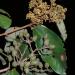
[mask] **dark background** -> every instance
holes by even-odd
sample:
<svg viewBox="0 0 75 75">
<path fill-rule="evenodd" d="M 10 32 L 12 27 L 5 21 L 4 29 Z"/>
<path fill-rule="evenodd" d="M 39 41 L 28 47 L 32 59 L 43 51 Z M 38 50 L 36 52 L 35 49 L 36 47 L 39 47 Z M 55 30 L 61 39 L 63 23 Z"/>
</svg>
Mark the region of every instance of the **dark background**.
<svg viewBox="0 0 75 75">
<path fill-rule="evenodd" d="M 74 45 L 73 47 L 74 39 L 73 41 L 74 38 L 73 37 L 75 33 L 74 32 L 75 28 L 74 30 L 74 25 L 72 21 L 73 21 L 73 12 L 72 8 L 74 8 L 73 4 L 74 6 L 73 2 L 74 4 L 73 0 L 57 0 L 57 3 L 60 4 L 68 9 L 68 11 L 66 13 L 66 20 L 63 22 L 65 22 L 68 35 L 68 37 L 66 41 L 65 46 L 67 50 L 66 49 L 67 56 L 67 60 L 68 58 L 67 63 L 68 67 L 67 71 L 67 75 L 75 75 L 71 73 L 75 72 L 72 70 L 72 67 L 75 65 L 73 64 L 74 60 L 73 61 L 72 63 L 73 56 L 72 58 L 74 51 Z M 28 1 L 30 0 L 0 0 L 0 9 L 4 9 L 5 10 L 10 14 L 13 21 L 12 24 L 12 26 L 22 26 L 29 23 L 29 21 L 27 20 L 25 20 L 25 16 L 28 11 Z M 59 35 L 61 33 L 59 33 L 57 28 L 55 24 L 54 23 L 50 23 L 46 22 L 47 23 L 44 22 L 45 25 L 53 30 Z M 0 37 L 0 46 L 2 49 L 5 43 L 4 37 Z M 4 30 L 0 28 L 0 33 L 4 32 L 6 30 Z M 56 75 L 54 72 L 53 75 Z M 52 24 L 54 25 L 49 25 Z M 45 1 L 47 1 L 45 0 L 43 0 Z M 48 1 L 50 0 L 47 0 Z"/>
</svg>

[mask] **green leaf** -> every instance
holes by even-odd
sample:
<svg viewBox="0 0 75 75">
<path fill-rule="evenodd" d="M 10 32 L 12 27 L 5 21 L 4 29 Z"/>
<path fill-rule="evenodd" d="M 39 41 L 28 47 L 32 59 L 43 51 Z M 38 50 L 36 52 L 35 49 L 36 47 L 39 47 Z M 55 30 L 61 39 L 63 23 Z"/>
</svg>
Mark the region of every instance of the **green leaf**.
<svg viewBox="0 0 75 75">
<path fill-rule="evenodd" d="M 43 46 L 44 39 L 43 41 L 44 36 L 46 36 L 46 34 L 47 34 L 49 42 L 49 44 L 55 45 L 54 52 L 56 54 L 62 54 L 60 53 L 64 52 L 64 47 L 63 49 L 64 45 L 62 41 L 58 36 L 58 35 L 51 30 L 46 27 L 42 25 L 37 25 L 39 26 L 34 27 L 34 29 L 32 29 L 33 33 L 33 36 L 36 36 L 38 38 L 35 40 L 35 44 L 37 48 L 42 48 Z"/>
<path fill-rule="evenodd" d="M 48 63 L 53 70 L 58 74 L 59 74 L 65 75 L 66 73 L 65 74 L 66 70 L 66 69 L 64 65 L 61 60 L 57 58 L 52 56 L 53 55 L 42 55 L 41 53 L 41 57 L 44 62 Z"/>
<path fill-rule="evenodd" d="M 15 70 L 17 69 L 13 69 L 9 71 L 5 74 L 8 75 L 21 75 Z"/>
<path fill-rule="evenodd" d="M 33 37 L 37 36 L 35 37 L 37 37 L 36 40 L 34 40 L 36 47 L 37 48 L 42 48 L 44 45 L 44 39 L 43 39 L 47 34 L 47 38 L 49 41 L 49 45 L 54 45 L 55 47 L 53 51 L 53 54 L 49 55 L 50 54 L 44 54 L 40 53 L 41 57 L 44 62 L 49 64 L 52 69 L 57 73 L 60 74 L 65 75 L 66 66 L 65 68 L 66 64 L 64 60 L 63 62 L 60 58 L 60 55 L 66 50 L 62 47 L 64 47 L 64 43 L 63 42 L 56 33 L 53 32 L 53 31 L 42 25 L 37 25 L 39 26 L 34 27 L 34 29 L 32 29 L 33 33 Z M 53 55 L 56 57 L 51 56 Z M 38 52 L 39 52 L 39 51 L 38 50 Z"/>
<path fill-rule="evenodd" d="M 20 47 L 21 53 L 24 54 L 23 58 L 27 57 L 30 53 L 30 50 L 27 44 L 26 43 L 22 43 Z"/>
<path fill-rule="evenodd" d="M 9 72 L 7 75 L 19 75 L 19 73 L 15 70 L 17 69 L 14 69 L 10 71 Z"/>
<path fill-rule="evenodd" d="M 5 29 L 9 28 L 12 22 L 12 20 L 8 17 L 1 14 L 0 15 L 0 27 Z"/>
</svg>

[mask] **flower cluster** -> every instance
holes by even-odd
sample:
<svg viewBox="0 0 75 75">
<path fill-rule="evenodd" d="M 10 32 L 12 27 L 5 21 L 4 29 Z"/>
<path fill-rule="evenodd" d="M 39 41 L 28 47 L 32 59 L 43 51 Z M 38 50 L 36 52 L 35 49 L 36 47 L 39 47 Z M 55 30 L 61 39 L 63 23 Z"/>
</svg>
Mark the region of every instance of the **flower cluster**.
<svg viewBox="0 0 75 75">
<path fill-rule="evenodd" d="M 51 0 L 51 7 L 49 11 L 50 20 L 53 22 L 59 23 L 60 21 L 65 19 L 65 13 L 67 10 L 67 9 L 62 7 L 61 5 L 57 5 L 55 2 L 55 0 Z"/>
<path fill-rule="evenodd" d="M 56 22 L 56 23 L 61 21 L 59 20 L 64 20 L 65 18 L 65 16 L 66 8 L 64 8 L 60 5 L 58 5 L 54 2 L 56 1 L 54 0 L 49 1 L 52 3 L 49 5 L 46 3 L 48 2 L 44 2 L 41 0 L 31 0 L 29 3 L 29 12 L 26 16 L 26 18 L 31 20 L 31 22 L 38 24 L 39 23 L 43 23 L 43 21 L 47 21 L 48 20 L 52 22 Z"/>
</svg>

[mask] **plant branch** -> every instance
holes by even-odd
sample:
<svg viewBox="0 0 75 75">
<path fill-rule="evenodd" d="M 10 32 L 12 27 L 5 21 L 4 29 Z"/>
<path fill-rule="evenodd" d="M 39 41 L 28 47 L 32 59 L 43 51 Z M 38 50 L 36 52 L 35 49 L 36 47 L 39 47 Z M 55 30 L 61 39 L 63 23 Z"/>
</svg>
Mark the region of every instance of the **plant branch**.
<svg viewBox="0 0 75 75">
<path fill-rule="evenodd" d="M 28 24 L 24 26 L 17 28 L 14 27 L 14 28 L 15 29 L 10 32 L 6 33 L 7 32 L 0 34 L 0 36 L 5 36 L 15 32 L 26 28 L 29 27 L 33 26 L 35 24 L 31 23 L 29 24 Z"/>
<path fill-rule="evenodd" d="M 9 66 L 3 69 L 0 69 L 0 73 L 2 73 L 9 70 L 10 68 L 10 64 L 9 62 Z"/>
<path fill-rule="evenodd" d="M 8 69 L 9 71 L 9 67 L 6 68 L 2 69 L 1 68 L 0 73 L 7 71 Z"/>
</svg>

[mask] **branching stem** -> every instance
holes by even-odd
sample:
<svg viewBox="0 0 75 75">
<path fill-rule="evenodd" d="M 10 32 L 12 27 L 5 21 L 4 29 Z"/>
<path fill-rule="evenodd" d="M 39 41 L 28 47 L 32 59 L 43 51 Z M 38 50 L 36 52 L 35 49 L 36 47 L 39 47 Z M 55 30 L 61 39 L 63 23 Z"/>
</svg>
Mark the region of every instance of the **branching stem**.
<svg viewBox="0 0 75 75">
<path fill-rule="evenodd" d="M 33 26 L 35 24 L 31 23 L 29 24 L 28 24 L 24 26 L 17 28 L 14 27 L 14 30 L 10 31 L 12 32 L 4 33 L 0 34 L 0 36 L 5 36 L 15 32 L 26 28 L 29 27 Z"/>
<path fill-rule="evenodd" d="M 10 68 L 10 63 L 9 61 L 9 66 L 3 69 L 0 69 L 0 73 L 2 73 L 9 70 Z"/>
</svg>

